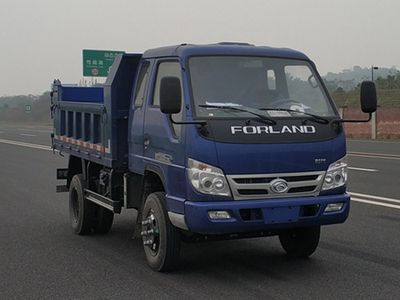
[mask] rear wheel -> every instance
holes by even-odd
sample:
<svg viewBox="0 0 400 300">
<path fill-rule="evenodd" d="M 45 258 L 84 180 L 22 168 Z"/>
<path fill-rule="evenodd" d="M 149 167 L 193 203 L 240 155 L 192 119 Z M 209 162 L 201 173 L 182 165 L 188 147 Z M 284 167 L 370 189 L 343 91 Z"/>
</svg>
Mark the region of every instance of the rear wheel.
<svg viewBox="0 0 400 300">
<path fill-rule="evenodd" d="M 290 229 L 280 234 L 279 237 L 280 242 L 283 248 L 286 252 L 288 256 L 295 257 L 307 257 L 314 253 L 318 245 L 320 237 L 320 226 L 315 227 L 303 228 Z"/>
<path fill-rule="evenodd" d="M 149 195 L 145 202 L 142 213 L 142 229 L 141 234 L 147 261 L 149 265 L 153 270 L 162 272 L 166 271 L 170 271 L 176 268 L 179 260 L 180 242 L 180 233 L 178 229 L 171 224 L 165 205 L 165 194 L 161 192 L 157 192 Z"/>
<path fill-rule="evenodd" d="M 92 229 L 94 225 L 95 210 L 96 208 L 95 204 L 85 199 L 84 195 L 84 191 L 86 184 L 82 174 L 74 175 L 71 181 L 69 191 L 69 203 L 70 219 L 72 227 L 74 233 L 80 235 L 85 235 L 91 233 Z"/>
</svg>

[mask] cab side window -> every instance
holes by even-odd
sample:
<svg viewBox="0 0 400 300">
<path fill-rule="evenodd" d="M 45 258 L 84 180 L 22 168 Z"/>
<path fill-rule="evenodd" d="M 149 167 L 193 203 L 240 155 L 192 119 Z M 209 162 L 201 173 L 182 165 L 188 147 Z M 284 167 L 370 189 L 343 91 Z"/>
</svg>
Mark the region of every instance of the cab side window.
<svg viewBox="0 0 400 300">
<path fill-rule="evenodd" d="M 149 71 L 149 62 L 146 62 L 142 64 L 140 72 L 139 72 L 137 84 L 134 96 L 134 103 L 135 107 L 141 107 L 143 104 L 146 94 L 146 87 L 148 79 Z"/>
<path fill-rule="evenodd" d="M 158 66 L 157 74 L 154 91 L 152 105 L 156 107 L 160 107 L 160 85 L 162 78 L 171 76 L 179 78 L 181 83 L 181 95 L 183 95 L 182 84 L 181 67 L 179 62 L 171 61 L 164 61 L 166 62 L 161 62 Z M 181 132 L 181 125 L 172 124 L 174 131 L 176 137 L 179 137 Z M 182 113 L 183 109 L 178 113 L 173 115 L 173 119 L 176 121 L 182 121 Z M 182 98 L 182 104 L 184 102 Z"/>
<path fill-rule="evenodd" d="M 182 81 L 181 78 L 181 71 L 180 64 L 177 62 L 167 61 L 159 64 L 157 74 L 153 99 L 153 106 L 159 106 L 160 104 L 160 85 L 162 78 L 170 76 L 177 77 Z"/>
</svg>

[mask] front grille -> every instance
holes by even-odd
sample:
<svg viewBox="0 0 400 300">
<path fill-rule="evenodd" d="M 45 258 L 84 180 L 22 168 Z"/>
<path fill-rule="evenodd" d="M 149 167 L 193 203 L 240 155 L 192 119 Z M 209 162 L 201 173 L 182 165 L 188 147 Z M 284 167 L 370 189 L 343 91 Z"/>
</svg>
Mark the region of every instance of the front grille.
<svg viewBox="0 0 400 300">
<path fill-rule="evenodd" d="M 315 185 L 311 186 L 303 186 L 291 188 L 288 191 L 288 193 L 295 193 L 310 192 L 315 190 L 317 186 Z"/>
<path fill-rule="evenodd" d="M 268 183 L 274 179 L 272 178 L 237 178 L 233 180 L 239 184 L 244 184 L 261 183 Z"/>
<path fill-rule="evenodd" d="M 280 177 L 288 182 L 305 181 L 315 180 L 317 179 L 319 175 L 306 175 L 302 176 L 294 176 Z"/>
<path fill-rule="evenodd" d="M 235 200 L 258 199 L 306 196 L 317 196 L 320 190 L 325 173 L 324 171 L 319 171 L 317 172 L 289 173 L 263 174 L 243 175 L 227 175 L 228 180 Z M 277 179 L 282 179 L 286 181 L 288 187 L 286 191 L 281 193 L 275 192 L 271 187 L 271 183 Z"/>
<path fill-rule="evenodd" d="M 261 195 L 268 194 L 268 190 L 264 189 L 238 189 L 238 193 L 242 195 Z"/>
</svg>

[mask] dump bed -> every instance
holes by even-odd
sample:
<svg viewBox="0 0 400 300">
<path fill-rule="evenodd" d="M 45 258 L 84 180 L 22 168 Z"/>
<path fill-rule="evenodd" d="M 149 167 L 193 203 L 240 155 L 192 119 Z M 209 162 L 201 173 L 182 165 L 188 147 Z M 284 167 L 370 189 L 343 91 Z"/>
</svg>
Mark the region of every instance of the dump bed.
<svg viewBox="0 0 400 300">
<path fill-rule="evenodd" d="M 81 87 L 74 85 L 64 85 L 58 80 L 54 80 L 52 91 L 52 115 L 54 120 L 53 147 L 61 152 L 84 158 L 109 167 L 122 169 L 127 168 L 128 152 L 128 120 L 130 101 L 137 68 L 142 54 L 124 54 L 116 57 L 105 84 L 89 87 Z"/>
</svg>

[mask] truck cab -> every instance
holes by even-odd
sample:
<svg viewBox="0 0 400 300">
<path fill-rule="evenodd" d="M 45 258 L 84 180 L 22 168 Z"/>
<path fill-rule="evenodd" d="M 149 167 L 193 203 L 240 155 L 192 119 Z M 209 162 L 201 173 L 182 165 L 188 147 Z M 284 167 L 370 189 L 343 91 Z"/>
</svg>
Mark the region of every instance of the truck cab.
<svg viewBox="0 0 400 300">
<path fill-rule="evenodd" d="M 292 256 L 309 256 L 316 250 L 319 241 L 320 226 L 344 222 L 349 215 L 350 197 L 346 192 L 347 171 L 345 134 L 340 116 L 312 61 L 301 52 L 284 48 L 259 47 L 241 43 L 220 43 L 209 45 L 181 45 L 148 50 L 143 55 L 134 57 L 134 78 L 120 77 L 122 81 L 131 82 L 132 88 L 130 99 L 112 101 L 125 103 L 127 113 L 116 118 L 126 121 L 112 124 L 103 143 L 110 153 L 119 152 L 116 163 L 102 164 L 101 158 L 71 154 L 83 160 L 81 168 L 94 175 L 95 183 L 86 175 L 86 189 L 76 185 L 73 189 L 82 189 L 82 197 L 76 202 L 109 203 L 108 209 L 117 213 L 116 206 L 138 209 L 136 230 L 140 233 L 149 265 L 159 271 L 171 269 L 178 262 L 180 240 L 194 241 L 213 239 L 269 236 L 278 235 L 285 252 Z M 366 82 L 362 88 L 362 107 L 364 112 L 371 114 L 376 108 L 376 94 L 373 84 Z M 71 191 L 72 173 L 71 167 L 66 171 L 67 187 Z M 118 71 L 123 64 L 123 55 L 113 68 Z M 60 149 L 63 143 L 55 141 L 55 148 Z M 88 162 L 93 162 L 91 167 L 93 171 L 88 170 Z"/>
<path fill-rule="evenodd" d="M 349 196 L 344 192 L 347 174 L 345 160 L 346 148 L 343 126 L 330 121 L 340 118 L 337 111 L 322 83 L 313 63 L 304 55 L 296 51 L 246 45 L 221 44 L 201 47 L 188 45 L 149 51 L 143 54 L 132 109 L 129 134 L 129 170 L 143 175 L 147 168 L 157 171 L 166 187 L 166 204 L 169 211 L 179 216 L 182 225 L 192 231 L 205 234 L 230 233 L 273 227 L 279 224 L 287 226 L 342 222 L 346 219 L 349 209 Z M 179 111 L 166 115 L 160 106 L 162 96 L 179 98 Z M 338 210 L 329 209 L 325 211 L 329 204 L 335 204 Z M 328 167 L 335 169 L 326 179 Z M 175 79 L 176 86 L 173 92 L 174 85 L 165 81 Z M 176 99 L 167 99 L 166 106 Z"/>
</svg>

